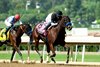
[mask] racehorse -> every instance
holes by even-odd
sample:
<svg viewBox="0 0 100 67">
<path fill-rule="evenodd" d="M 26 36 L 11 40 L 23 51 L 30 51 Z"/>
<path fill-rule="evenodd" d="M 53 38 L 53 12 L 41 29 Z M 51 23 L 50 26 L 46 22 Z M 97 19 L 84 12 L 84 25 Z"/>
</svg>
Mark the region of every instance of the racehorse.
<svg viewBox="0 0 100 67">
<path fill-rule="evenodd" d="M 39 48 L 38 49 L 39 41 L 40 39 L 44 41 L 46 44 L 48 54 L 50 57 L 52 61 L 54 61 L 55 64 L 55 61 L 53 57 L 57 56 L 56 55 L 54 46 L 59 45 L 57 44 L 61 44 L 64 48 L 65 46 L 65 40 L 64 42 L 65 36 L 65 27 L 69 30 L 73 29 L 72 28 L 72 25 L 70 21 L 71 21 L 69 17 L 67 16 L 62 16 L 62 18 L 58 21 L 58 25 L 53 27 L 49 29 L 48 28 L 47 35 L 47 41 L 45 41 L 45 37 L 43 35 L 39 34 L 37 30 L 37 27 L 38 23 L 34 28 L 32 34 L 32 41 L 34 38 L 35 42 L 35 49 L 36 51 L 39 55 L 41 59 L 40 63 L 41 62 L 42 64 L 43 60 L 43 59 L 41 55 L 38 50 Z M 50 49 L 52 51 L 52 55 L 50 55 Z M 69 54 L 69 52 L 67 53 Z M 68 51 L 69 51 L 69 50 L 68 49 Z M 69 56 L 70 55 L 68 55 L 68 56 Z M 69 57 L 68 58 L 69 60 Z"/>
<path fill-rule="evenodd" d="M 0 41 L 0 45 L 1 47 L 4 43 L 5 44 L 9 46 L 12 46 L 14 48 L 12 54 L 10 61 L 12 62 L 15 52 L 17 51 L 17 52 L 21 58 L 22 62 L 23 60 L 22 53 L 20 51 L 19 46 L 21 42 L 21 37 L 24 33 L 28 35 L 30 38 L 32 31 L 32 29 L 30 25 L 28 24 L 23 24 L 16 26 L 10 30 L 7 34 L 9 33 L 8 37 L 9 35 L 9 37 L 6 41 L 2 42 L 3 41 Z"/>
</svg>

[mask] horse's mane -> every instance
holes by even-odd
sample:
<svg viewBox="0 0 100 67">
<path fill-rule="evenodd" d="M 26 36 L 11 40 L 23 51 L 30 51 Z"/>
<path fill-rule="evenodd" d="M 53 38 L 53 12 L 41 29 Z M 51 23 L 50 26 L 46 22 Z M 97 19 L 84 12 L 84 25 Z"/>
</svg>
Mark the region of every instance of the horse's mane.
<svg viewBox="0 0 100 67">
<path fill-rule="evenodd" d="M 17 31 L 19 27 L 19 25 L 15 25 L 13 29 L 13 30 Z"/>
<path fill-rule="evenodd" d="M 71 18 L 70 20 L 69 16 L 66 16 L 70 22 L 71 22 Z"/>
<path fill-rule="evenodd" d="M 20 26 L 23 25 L 28 25 L 26 26 L 30 27 L 30 25 L 25 23 L 26 24 L 15 25 L 13 29 L 16 31 L 17 31 Z"/>
</svg>

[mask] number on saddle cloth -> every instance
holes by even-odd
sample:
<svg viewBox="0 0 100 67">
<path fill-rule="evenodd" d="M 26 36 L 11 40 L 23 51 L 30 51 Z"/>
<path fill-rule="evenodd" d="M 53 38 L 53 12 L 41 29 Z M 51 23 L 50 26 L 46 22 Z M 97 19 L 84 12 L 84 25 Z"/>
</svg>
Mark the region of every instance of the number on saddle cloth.
<svg viewBox="0 0 100 67">
<path fill-rule="evenodd" d="M 0 33 L 0 41 L 5 41 L 7 39 L 5 34 L 6 28 L 5 28 L 1 30 Z"/>
<path fill-rule="evenodd" d="M 39 34 L 43 34 L 43 36 L 46 32 L 46 30 L 44 29 L 46 25 L 43 23 L 39 23 L 39 25 L 38 23 L 36 27 Z"/>
</svg>

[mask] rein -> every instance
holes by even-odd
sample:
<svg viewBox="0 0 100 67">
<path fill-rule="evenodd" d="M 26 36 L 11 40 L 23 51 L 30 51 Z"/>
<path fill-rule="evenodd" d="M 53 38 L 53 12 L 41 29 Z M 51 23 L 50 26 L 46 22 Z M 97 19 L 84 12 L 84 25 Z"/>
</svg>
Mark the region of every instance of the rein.
<svg viewBox="0 0 100 67">
<path fill-rule="evenodd" d="M 29 35 L 32 33 L 32 30 L 31 30 L 27 32 L 25 33 Z M 25 32 L 24 28 L 21 26 L 19 27 L 21 28 L 23 32 Z"/>
<path fill-rule="evenodd" d="M 19 27 L 22 29 L 23 33 L 24 31 L 24 30 L 22 26 Z"/>
</svg>

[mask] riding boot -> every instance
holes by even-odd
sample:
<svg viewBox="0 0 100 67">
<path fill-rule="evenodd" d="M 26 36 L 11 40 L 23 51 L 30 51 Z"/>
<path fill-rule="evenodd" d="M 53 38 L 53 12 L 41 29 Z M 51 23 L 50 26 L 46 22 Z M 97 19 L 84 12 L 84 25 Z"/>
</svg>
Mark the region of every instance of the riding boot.
<svg viewBox="0 0 100 67">
<path fill-rule="evenodd" d="M 10 27 L 6 28 L 5 34 L 7 39 L 7 33 L 11 27 Z"/>
</svg>

